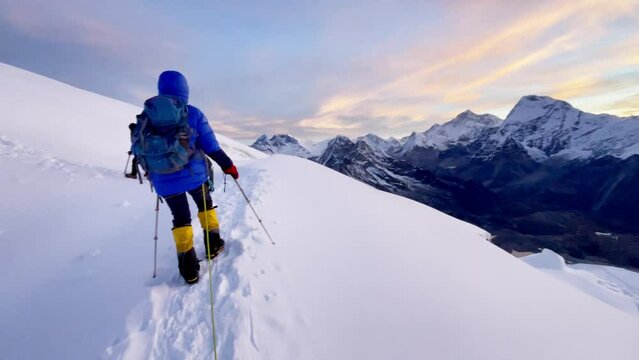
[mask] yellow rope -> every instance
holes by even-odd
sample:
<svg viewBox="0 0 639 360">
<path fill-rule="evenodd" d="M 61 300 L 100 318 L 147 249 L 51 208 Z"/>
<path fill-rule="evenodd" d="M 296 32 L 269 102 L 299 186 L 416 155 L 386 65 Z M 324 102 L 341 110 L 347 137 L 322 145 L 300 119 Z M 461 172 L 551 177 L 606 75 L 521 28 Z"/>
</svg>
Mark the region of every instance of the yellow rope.
<svg viewBox="0 0 639 360">
<path fill-rule="evenodd" d="M 217 355 L 216 336 L 214 314 L 214 300 L 212 280 L 212 273 L 210 255 L 211 255 L 210 248 L 210 240 L 208 228 L 208 216 L 205 216 L 205 231 L 207 256 L 207 264 L 209 276 L 209 290 L 211 311 L 212 329 L 213 343 L 214 349 L 214 356 L 215 360 L 218 359 Z M 205 215 L 207 214 L 207 208 L 204 182 L 202 185 L 202 190 L 204 209 Z"/>
</svg>

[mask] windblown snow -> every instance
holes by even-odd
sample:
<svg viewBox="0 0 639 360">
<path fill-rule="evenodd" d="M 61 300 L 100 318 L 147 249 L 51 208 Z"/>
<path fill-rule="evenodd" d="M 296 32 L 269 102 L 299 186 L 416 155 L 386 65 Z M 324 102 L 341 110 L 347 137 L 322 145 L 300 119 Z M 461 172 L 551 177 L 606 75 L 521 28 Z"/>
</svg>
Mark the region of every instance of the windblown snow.
<svg viewBox="0 0 639 360">
<path fill-rule="evenodd" d="M 379 191 L 308 160 L 280 155 L 270 157 L 219 135 L 223 147 L 239 165 L 241 183 L 277 244 L 271 245 L 233 183 L 224 186 L 220 171 L 216 172 L 215 198 L 228 253 L 212 264 L 218 359 L 634 359 L 639 350 L 639 316 L 534 268 L 490 244 L 487 232 L 413 201 Z M 0 285 L 0 348 L 3 359 L 211 359 L 213 350 L 206 262 L 202 262 L 201 283 L 187 287 L 178 275 L 168 208 L 162 204 L 159 216 L 158 278 L 152 279 L 155 198 L 148 187 L 122 177 L 128 143 L 128 124 L 141 109 L 1 64 L 0 97 L 3 109 L 0 148 L 0 182 L 3 206 L 0 211 L 0 239 L 4 247 Z M 198 253 L 204 252 L 201 235 L 195 241 Z"/>
<path fill-rule="evenodd" d="M 598 299 L 627 313 L 637 315 L 639 311 L 639 278 L 635 272 L 614 267 L 586 264 L 574 264 L 568 265 L 561 256 L 545 248 L 541 253 L 528 256 L 522 259 L 527 263 L 573 286 Z"/>
</svg>

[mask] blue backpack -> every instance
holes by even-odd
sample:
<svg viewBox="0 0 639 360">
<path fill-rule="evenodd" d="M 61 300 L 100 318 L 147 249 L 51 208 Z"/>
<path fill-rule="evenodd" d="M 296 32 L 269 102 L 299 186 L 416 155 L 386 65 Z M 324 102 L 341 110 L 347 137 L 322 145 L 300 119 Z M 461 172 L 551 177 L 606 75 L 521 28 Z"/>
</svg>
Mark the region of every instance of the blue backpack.
<svg viewBox="0 0 639 360">
<path fill-rule="evenodd" d="M 190 141 L 193 131 L 188 122 L 189 117 L 187 104 L 183 101 L 176 97 L 159 95 L 145 101 L 143 112 L 137 116 L 137 122 L 131 134 L 132 151 L 145 171 L 154 174 L 169 174 L 182 170 L 195 152 L 190 146 Z"/>
</svg>

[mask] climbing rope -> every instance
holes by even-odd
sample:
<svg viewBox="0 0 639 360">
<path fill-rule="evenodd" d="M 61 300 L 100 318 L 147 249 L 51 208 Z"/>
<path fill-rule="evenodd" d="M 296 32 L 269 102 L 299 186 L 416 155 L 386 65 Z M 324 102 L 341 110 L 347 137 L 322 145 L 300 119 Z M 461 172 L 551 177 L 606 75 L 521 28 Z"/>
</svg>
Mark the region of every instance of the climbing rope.
<svg viewBox="0 0 639 360">
<path fill-rule="evenodd" d="M 213 348 L 214 356 L 215 360 L 219 359 L 217 356 L 216 335 L 214 313 L 214 297 L 212 279 L 212 272 L 210 256 L 211 255 L 210 248 L 211 250 L 210 243 L 208 220 L 207 211 L 206 195 L 204 183 L 202 185 L 202 192 L 204 208 L 205 216 L 205 229 L 207 256 L 207 264 L 209 276 L 209 290 L 210 300 L 211 316 L 212 326 Z"/>
</svg>

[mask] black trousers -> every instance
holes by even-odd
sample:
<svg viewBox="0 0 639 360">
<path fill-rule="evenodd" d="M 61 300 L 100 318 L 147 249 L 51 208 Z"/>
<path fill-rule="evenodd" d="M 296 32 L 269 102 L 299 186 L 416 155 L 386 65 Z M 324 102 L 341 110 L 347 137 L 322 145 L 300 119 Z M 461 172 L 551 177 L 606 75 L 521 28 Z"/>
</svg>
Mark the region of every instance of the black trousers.
<svg viewBox="0 0 639 360">
<path fill-rule="evenodd" d="M 191 225 L 191 215 L 188 200 L 185 192 L 164 197 L 165 200 L 170 209 L 173 216 L 173 228 L 176 228 L 184 226 Z M 205 211 L 205 204 L 207 210 L 212 209 L 213 205 L 208 186 L 205 182 L 204 187 L 204 196 L 203 193 L 203 187 L 201 185 L 189 191 L 188 192 L 195 202 L 199 212 Z"/>
</svg>

